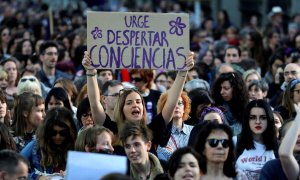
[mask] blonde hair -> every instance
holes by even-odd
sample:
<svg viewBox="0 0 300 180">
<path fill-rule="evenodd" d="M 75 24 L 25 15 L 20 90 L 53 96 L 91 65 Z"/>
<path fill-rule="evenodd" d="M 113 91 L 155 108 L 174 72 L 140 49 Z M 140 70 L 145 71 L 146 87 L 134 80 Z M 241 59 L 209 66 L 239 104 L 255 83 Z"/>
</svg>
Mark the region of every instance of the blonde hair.
<svg viewBox="0 0 300 180">
<path fill-rule="evenodd" d="M 147 116 L 144 99 L 143 98 L 140 93 L 136 90 L 132 89 L 123 89 L 123 93 L 120 96 L 118 100 L 114 109 L 114 120 L 116 121 L 118 128 L 119 132 L 121 130 L 126 120 L 125 115 L 123 111 L 123 107 L 124 107 L 127 96 L 132 93 L 138 93 L 142 101 L 143 107 L 143 116 L 141 120 L 141 123 L 145 125 L 147 124 Z"/>
<path fill-rule="evenodd" d="M 112 141 L 113 144 L 114 138 L 113 132 L 108 129 L 102 126 L 99 126 L 97 125 L 86 129 L 81 132 L 80 133 L 77 138 L 75 144 L 75 149 L 76 151 L 80 151 L 84 152 L 86 151 L 85 148 L 86 146 L 90 148 L 95 148 L 97 144 L 97 136 L 101 135 L 103 132 L 107 132 L 111 137 Z"/>
<path fill-rule="evenodd" d="M 8 80 L 8 75 L 6 71 L 2 69 L 0 69 L 0 79 L 3 79 Z"/>
<path fill-rule="evenodd" d="M 243 73 L 243 79 L 245 83 L 248 77 L 249 76 L 253 74 L 257 75 L 260 81 L 262 79 L 260 74 L 259 74 L 257 70 L 253 69 L 250 69 L 246 71 Z"/>
<path fill-rule="evenodd" d="M 21 78 L 20 79 L 17 86 L 17 95 L 19 95 L 25 92 L 30 92 L 34 94 L 36 94 L 42 96 L 42 92 L 40 83 L 36 77 L 31 75 L 29 76 L 24 76 Z"/>
<path fill-rule="evenodd" d="M 184 111 L 182 119 L 184 121 L 188 119 L 189 118 L 189 114 L 191 110 L 191 101 L 186 92 L 182 91 L 181 93 L 181 97 L 183 101 L 184 105 Z M 161 95 L 158 101 L 157 106 L 157 111 L 158 113 L 162 112 L 163 107 L 164 107 L 166 102 L 168 98 L 168 96 L 169 90 L 167 91 Z"/>
</svg>

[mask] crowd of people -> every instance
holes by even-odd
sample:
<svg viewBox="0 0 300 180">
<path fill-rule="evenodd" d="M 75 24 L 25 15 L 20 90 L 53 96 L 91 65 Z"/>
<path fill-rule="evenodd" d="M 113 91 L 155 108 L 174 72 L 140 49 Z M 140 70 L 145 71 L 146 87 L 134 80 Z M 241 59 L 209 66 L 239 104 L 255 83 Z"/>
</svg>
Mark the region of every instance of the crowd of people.
<svg viewBox="0 0 300 180">
<path fill-rule="evenodd" d="M 268 23 L 261 26 L 255 14 L 240 27 L 234 26 L 225 10 L 218 11 L 217 19 L 211 18 L 205 11 L 201 14 L 202 24 L 197 26 L 194 9 L 191 2 L 164 0 L 158 2 L 150 1 L 134 8 L 129 0 L 124 3 L 113 3 L 105 9 L 112 11 L 173 12 L 177 13 L 185 12 L 190 14 L 190 53 L 186 55 L 186 70 L 177 71 L 142 69 L 97 69 L 93 66 L 86 42 L 86 11 L 89 7 L 80 2 L 63 10 L 50 10 L 48 5 L 40 1 L 0 1 L 0 179 L 31 179 L 44 180 L 56 176 L 63 178 L 69 173 L 66 171 L 68 151 L 124 156 L 128 159 L 127 175 L 109 174 L 102 179 L 192 179 L 196 180 L 203 179 L 299 179 L 300 121 L 300 14 L 296 14 L 289 18 L 288 22 L 283 21 L 284 11 L 278 6 L 273 7 L 268 15 Z"/>
</svg>

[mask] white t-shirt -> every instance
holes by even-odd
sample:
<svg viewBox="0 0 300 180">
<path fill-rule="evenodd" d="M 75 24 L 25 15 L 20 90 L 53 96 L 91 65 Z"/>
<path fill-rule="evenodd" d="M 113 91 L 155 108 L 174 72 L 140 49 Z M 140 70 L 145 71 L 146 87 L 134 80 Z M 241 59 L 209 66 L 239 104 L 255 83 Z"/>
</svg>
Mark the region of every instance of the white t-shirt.
<svg viewBox="0 0 300 180">
<path fill-rule="evenodd" d="M 236 162 L 236 169 L 237 171 L 241 171 L 246 175 L 248 179 L 259 179 L 259 175 L 260 171 L 266 162 L 270 160 L 275 159 L 275 156 L 273 150 L 270 150 L 266 151 L 266 149 L 265 145 L 258 143 L 254 141 L 253 140 L 255 149 L 245 150 L 243 152 L 238 158 Z"/>
</svg>

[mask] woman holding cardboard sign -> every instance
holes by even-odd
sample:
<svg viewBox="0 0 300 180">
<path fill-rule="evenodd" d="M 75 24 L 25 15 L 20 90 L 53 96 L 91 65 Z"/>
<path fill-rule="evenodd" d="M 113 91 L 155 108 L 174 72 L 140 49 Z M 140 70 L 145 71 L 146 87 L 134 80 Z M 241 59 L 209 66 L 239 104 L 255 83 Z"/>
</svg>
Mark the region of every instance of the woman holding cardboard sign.
<svg viewBox="0 0 300 180">
<path fill-rule="evenodd" d="M 161 144 L 160 142 L 165 132 L 166 126 L 171 120 L 174 114 L 182 116 L 176 109 L 181 94 L 188 70 L 193 67 L 194 63 L 193 56 L 191 52 L 186 60 L 187 70 L 181 71 L 178 73 L 173 85 L 168 92 L 168 96 L 173 98 L 168 98 L 165 102 L 162 112 L 162 117 L 168 121 L 160 120 L 150 123 L 149 127 L 156 132 L 154 138 L 154 144 Z M 142 96 L 137 90 L 133 89 L 125 89 L 120 91 L 118 101 L 114 110 L 114 119 L 116 122 L 119 131 L 121 129 L 125 121 L 139 121 L 145 125 L 147 121 L 147 116 L 145 104 Z M 88 52 L 85 53 L 82 63 L 87 71 L 87 78 L 88 96 L 90 101 L 91 107 L 92 116 L 94 117 L 96 124 L 103 125 L 105 126 L 110 123 L 113 124 L 108 119 L 102 106 L 100 102 L 100 93 L 98 89 L 97 81 L 96 76 L 96 70 L 91 64 L 91 59 Z M 183 108 L 181 100 L 179 107 Z M 166 137 L 169 139 L 169 136 Z"/>
</svg>

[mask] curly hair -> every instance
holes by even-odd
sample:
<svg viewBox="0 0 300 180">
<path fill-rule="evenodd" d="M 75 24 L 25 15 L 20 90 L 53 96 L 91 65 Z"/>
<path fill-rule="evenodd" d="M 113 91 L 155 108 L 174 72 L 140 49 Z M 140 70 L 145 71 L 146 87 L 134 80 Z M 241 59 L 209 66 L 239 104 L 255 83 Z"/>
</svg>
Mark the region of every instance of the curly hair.
<svg viewBox="0 0 300 180">
<path fill-rule="evenodd" d="M 237 120 L 237 121 L 241 122 L 243 111 L 249 100 L 248 95 L 249 97 L 248 92 L 245 84 L 242 77 L 239 73 L 235 72 L 231 72 L 227 73 L 222 73 L 219 77 L 215 82 L 212 89 L 212 96 L 215 101 L 215 105 L 218 106 L 222 106 L 224 102 L 224 100 L 221 95 L 221 84 L 227 80 L 230 84 L 232 88 L 232 98 L 228 103 L 233 115 Z"/>
<path fill-rule="evenodd" d="M 184 111 L 182 119 L 184 121 L 188 119 L 189 118 L 189 114 L 191 110 L 191 101 L 186 92 L 182 91 L 181 93 L 181 97 L 183 101 L 184 105 Z M 167 100 L 169 91 L 167 91 L 161 95 L 158 101 L 157 106 L 157 111 L 158 113 L 162 112 L 163 107 L 164 107 Z"/>
<path fill-rule="evenodd" d="M 38 128 L 37 133 L 38 148 L 40 149 L 41 153 L 41 163 L 45 168 L 50 166 L 55 167 L 61 167 L 65 168 L 67 157 L 67 152 L 74 149 L 75 143 L 77 136 L 77 130 L 75 124 L 73 120 L 73 116 L 70 110 L 64 107 L 60 108 L 53 108 L 48 111 L 44 119 L 44 123 Z M 68 133 L 67 133 L 65 141 L 59 146 L 54 144 L 52 138 L 52 133 L 48 133 L 53 131 L 54 126 L 64 127 Z"/>
</svg>

